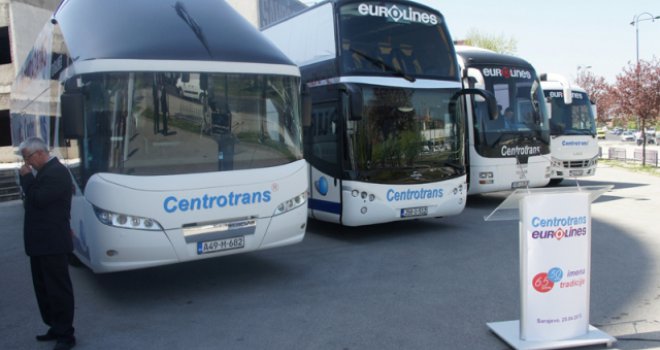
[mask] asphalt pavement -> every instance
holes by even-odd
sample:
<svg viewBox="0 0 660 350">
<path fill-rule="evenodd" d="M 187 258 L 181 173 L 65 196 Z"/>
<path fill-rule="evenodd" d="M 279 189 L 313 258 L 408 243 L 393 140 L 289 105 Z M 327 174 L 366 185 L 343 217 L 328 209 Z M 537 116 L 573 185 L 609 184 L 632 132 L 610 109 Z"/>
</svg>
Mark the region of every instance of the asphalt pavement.
<svg viewBox="0 0 660 350">
<path fill-rule="evenodd" d="M 468 197 L 467 209 L 458 216 L 355 228 L 346 228 L 311 220 L 303 243 L 276 249 L 141 270 L 96 275 L 86 268 L 71 268 L 76 300 L 77 349 L 387 349 L 508 349 L 507 345 L 487 329 L 486 323 L 519 319 L 520 310 L 517 221 L 484 222 L 483 218 L 508 196 L 508 192 Z M 579 181 L 581 186 L 611 184 L 615 187 L 592 204 L 592 262 L 590 323 L 617 339 L 614 349 L 660 349 L 660 177 L 600 164 L 595 177 Z M 53 343 L 37 343 L 33 336 L 46 330 L 39 317 L 29 274 L 29 262 L 23 251 L 21 202 L 0 202 L 0 349 L 51 349 Z M 566 179 L 560 186 L 575 186 L 575 181 Z M 601 349 L 602 345 L 584 349 Z"/>
</svg>

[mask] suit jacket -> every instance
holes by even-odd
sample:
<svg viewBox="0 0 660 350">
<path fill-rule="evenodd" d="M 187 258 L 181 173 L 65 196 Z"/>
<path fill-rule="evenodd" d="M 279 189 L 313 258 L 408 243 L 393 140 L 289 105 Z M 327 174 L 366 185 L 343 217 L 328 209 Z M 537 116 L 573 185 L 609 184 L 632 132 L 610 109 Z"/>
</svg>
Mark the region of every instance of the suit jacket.
<svg viewBox="0 0 660 350">
<path fill-rule="evenodd" d="M 27 255 L 33 256 L 71 253 L 73 248 L 70 224 L 70 213 L 73 190 L 73 185 L 69 170 L 53 156 L 34 177 L 30 172 L 20 178 L 20 183 L 25 195 L 24 206 L 25 210 L 24 225 L 24 235 L 25 251 Z"/>
</svg>

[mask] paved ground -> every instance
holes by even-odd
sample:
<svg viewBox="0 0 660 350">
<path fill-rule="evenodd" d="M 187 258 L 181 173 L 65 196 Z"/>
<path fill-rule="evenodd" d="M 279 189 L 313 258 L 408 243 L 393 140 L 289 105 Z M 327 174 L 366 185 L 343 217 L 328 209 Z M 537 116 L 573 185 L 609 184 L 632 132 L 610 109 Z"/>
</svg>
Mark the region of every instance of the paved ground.
<svg viewBox="0 0 660 350">
<path fill-rule="evenodd" d="M 121 273 L 96 275 L 83 268 L 73 268 L 72 275 L 77 302 L 76 323 L 80 349 L 369 349 L 507 349 L 506 345 L 488 330 L 485 323 L 519 319 L 518 252 L 517 223 L 508 221 L 485 223 L 482 219 L 507 196 L 506 192 L 468 198 L 468 208 L 460 216 L 349 229 L 310 220 L 307 236 L 302 243 L 282 248 L 203 261 Z M 592 253 L 591 324 L 618 338 L 616 349 L 654 349 L 660 346 L 660 178 L 601 164 L 594 178 L 582 181 L 581 185 L 615 184 L 615 188 L 592 204 Z M 45 330 L 39 319 L 21 239 L 22 211 L 19 201 L 0 204 L 0 349 L 49 349 L 53 345 L 36 343 L 33 336 Z M 566 180 L 563 186 L 575 185 L 574 181 Z"/>
</svg>

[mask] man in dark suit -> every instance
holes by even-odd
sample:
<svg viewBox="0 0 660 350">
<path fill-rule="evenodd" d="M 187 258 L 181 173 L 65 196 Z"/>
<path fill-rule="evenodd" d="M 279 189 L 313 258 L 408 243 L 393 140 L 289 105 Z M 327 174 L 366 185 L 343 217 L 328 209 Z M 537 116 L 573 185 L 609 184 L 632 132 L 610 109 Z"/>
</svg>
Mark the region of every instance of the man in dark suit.
<svg viewBox="0 0 660 350">
<path fill-rule="evenodd" d="M 25 163 L 19 170 L 21 187 L 25 196 L 24 240 L 26 253 L 30 258 L 32 277 L 38 305 L 43 322 L 50 327 L 47 333 L 36 337 L 38 341 L 56 340 L 55 350 L 71 349 L 75 344 L 73 323 L 74 309 L 73 291 L 68 268 L 68 256 L 73 250 L 70 222 L 70 213 L 73 185 L 69 171 L 56 157 L 51 157 L 44 141 L 36 137 L 30 137 L 20 144 L 19 149 Z M 36 177 L 32 172 L 36 170 Z"/>
</svg>

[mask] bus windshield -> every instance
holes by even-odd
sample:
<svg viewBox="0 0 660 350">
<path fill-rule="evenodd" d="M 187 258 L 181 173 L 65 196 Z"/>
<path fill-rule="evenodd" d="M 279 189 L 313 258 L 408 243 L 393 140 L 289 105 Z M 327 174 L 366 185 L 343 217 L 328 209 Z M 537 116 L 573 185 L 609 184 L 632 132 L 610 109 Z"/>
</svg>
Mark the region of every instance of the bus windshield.
<svg viewBox="0 0 660 350">
<path fill-rule="evenodd" d="M 544 91 L 545 95 L 550 101 L 551 111 L 552 115 L 550 119 L 550 129 L 551 135 L 596 135 L 596 127 L 590 101 L 586 93 L 580 92 L 572 92 L 572 102 L 569 106 L 564 103 L 563 92 L 559 91 Z"/>
<path fill-rule="evenodd" d="M 475 146 L 483 156 L 510 156 L 515 154 L 506 154 L 505 148 L 513 146 L 530 146 L 534 150 L 527 155 L 536 155 L 549 152 L 549 131 L 546 108 L 543 93 L 534 71 L 526 68 L 502 67 L 479 67 L 487 90 L 493 93 L 497 103 L 498 117 L 493 119 L 488 116 L 486 104 L 478 99 L 474 102 L 474 123 L 475 141 Z"/>
<path fill-rule="evenodd" d="M 103 172 L 137 175 L 166 175 L 259 168 L 284 164 L 302 159 L 300 113 L 290 106 L 299 106 L 298 95 L 299 77 L 246 74 L 163 73 L 100 73 L 81 76 L 85 97 L 85 136 L 79 144 L 83 182 L 94 173 Z"/>
<path fill-rule="evenodd" d="M 457 61 L 451 39 L 441 14 L 406 4 L 405 6 L 392 2 L 375 2 L 365 1 L 343 5 L 339 11 L 339 28 L 340 44 L 339 52 L 342 75 L 357 74 L 400 76 L 413 81 L 415 77 L 458 80 Z"/>
<path fill-rule="evenodd" d="M 450 113 L 449 107 L 450 99 L 459 89 L 411 89 L 363 86 L 364 109 L 362 119 L 358 121 L 347 121 L 347 148 L 344 168 L 348 171 L 350 179 L 368 182 L 388 184 L 407 184 L 433 182 L 465 174 L 463 150 L 463 118 Z M 457 113 L 462 113 L 460 108 L 456 108 Z"/>
</svg>

